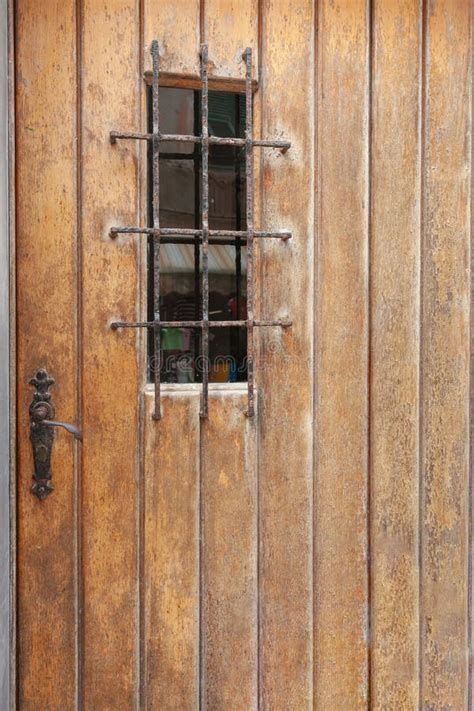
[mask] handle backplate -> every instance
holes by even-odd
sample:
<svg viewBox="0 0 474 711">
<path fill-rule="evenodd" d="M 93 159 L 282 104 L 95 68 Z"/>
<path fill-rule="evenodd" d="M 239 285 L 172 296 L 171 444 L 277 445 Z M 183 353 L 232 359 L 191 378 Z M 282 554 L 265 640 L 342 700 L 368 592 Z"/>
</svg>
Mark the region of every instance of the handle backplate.
<svg viewBox="0 0 474 711">
<path fill-rule="evenodd" d="M 29 383 L 36 388 L 29 408 L 30 422 L 30 440 L 32 444 L 34 465 L 32 493 L 36 495 L 40 500 L 44 500 L 54 489 L 51 479 L 51 455 L 55 434 L 54 427 L 63 427 L 77 438 L 81 439 L 80 433 L 75 426 L 67 423 L 54 421 L 55 412 L 49 389 L 55 382 L 53 378 L 49 376 L 45 369 L 39 369 Z"/>
</svg>

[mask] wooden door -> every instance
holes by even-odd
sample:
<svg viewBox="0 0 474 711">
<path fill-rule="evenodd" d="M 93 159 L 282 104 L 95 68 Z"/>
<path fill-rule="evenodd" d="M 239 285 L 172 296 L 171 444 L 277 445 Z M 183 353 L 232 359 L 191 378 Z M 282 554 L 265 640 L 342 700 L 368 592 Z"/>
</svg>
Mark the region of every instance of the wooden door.
<svg viewBox="0 0 474 711">
<path fill-rule="evenodd" d="M 17 508 L 17 701 L 22 710 L 236 709 L 468 709 L 471 702 L 471 618 L 469 396 L 471 133 L 471 3 L 467 0 L 339 0 L 160 0 L 17 0 L 15 9 L 18 463 Z M 291 328 L 256 328 L 255 417 L 247 417 L 247 383 L 210 383 L 208 417 L 200 417 L 201 384 L 161 384 L 161 420 L 154 419 L 155 389 L 148 381 L 146 328 L 111 328 L 111 323 L 146 321 L 149 275 L 146 234 L 109 235 L 111 227 L 149 224 L 149 158 L 145 140 L 110 140 L 110 131 L 149 131 L 148 81 L 153 39 L 159 42 L 162 85 L 183 89 L 199 87 L 200 45 L 208 45 L 211 90 L 240 94 L 245 90 L 244 49 L 252 48 L 254 61 L 254 138 L 289 139 L 291 150 L 255 149 L 255 230 L 292 231 L 291 240 L 255 240 L 255 319 L 292 320 Z M 31 379 L 41 367 L 49 372 L 56 419 L 78 425 L 82 443 L 61 429 L 55 435 L 51 463 L 53 492 L 41 500 L 31 492 L 33 463 L 30 427 Z"/>
</svg>

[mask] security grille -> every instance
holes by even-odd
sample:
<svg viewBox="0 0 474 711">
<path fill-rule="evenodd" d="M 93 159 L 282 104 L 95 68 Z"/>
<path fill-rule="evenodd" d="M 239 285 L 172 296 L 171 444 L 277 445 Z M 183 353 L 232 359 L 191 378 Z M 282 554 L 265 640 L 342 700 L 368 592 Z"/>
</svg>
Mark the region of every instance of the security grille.
<svg viewBox="0 0 474 711">
<path fill-rule="evenodd" d="M 243 54 L 246 68 L 245 90 L 246 104 L 246 123 L 245 138 L 209 136 L 208 45 L 202 45 L 200 55 L 201 101 L 201 136 L 160 134 L 159 107 L 159 46 L 156 40 L 151 45 L 153 67 L 152 78 L 152 133 L 111 131 L 110 139 L 113 144 L 119 139 L 137 139 L 150 141 L 152 148 L 152 206 L 153 222 L 152 227 L 127 226 L 111 228 L 110 234 L 112 238 L 119 234 L 138 234 L 151 235 L 153 240 L 154 316 L 153 321 L 116 321 L 111 324 L 113 329 L 128 328 L 140 328 L 153 329 L 154 351 L 159 358 L 162 328 L 189 328 L 201 330 L 202 389 L 200 417 L 207 417 L 208 410 L 209 358 L 209 329 L 234 327 L 247 329 L 247 345 L 248 417 L 254 416 L 254 327 L 289 327 L 292 322 L 281 320 L 259 320 L 254 318 L 254 238 L 287 240 L 292 237 L 290 232 L 267 232 L 254 230 L 254 182 L 253 151 L 255 147 L 269 147 L 287 151 L 291 144 L 282 140 L 257 140 L 253 138 L 252 95 L 252 51 L 248 47 Z M 160 228 L 160 183 L 159 166 L 160 146 L 161 142 L 181 142 L 200 143 L 202 152 L 201 229 Z M 160 319 L 160 244 L 164 242 L 178 244 L 191 238 L 202 250 L 202 319 L 189 321 L 164 321 Z M 240 147 L 245 149 L 246 191 L 246 230 L 209 230 L 209 148 L 211 144 Z M 222 238 L 246 244 L 247 268 L 247 316 L 245 320 L 209 321 L 209 244 L 221 242 Z M 161 419 L 160 395 L 161 383 L 160 366 L 154 368 L 155 403 L 154 418 Z"/>
</svg>

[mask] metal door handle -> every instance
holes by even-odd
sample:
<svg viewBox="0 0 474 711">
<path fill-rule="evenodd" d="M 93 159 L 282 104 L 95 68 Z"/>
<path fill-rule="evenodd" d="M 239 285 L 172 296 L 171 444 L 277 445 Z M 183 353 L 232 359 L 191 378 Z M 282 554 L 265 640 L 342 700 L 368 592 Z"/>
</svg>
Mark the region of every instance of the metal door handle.
<svg viewBox="0 0 474 711">
<path fill-rule="evenodd" d="M 54 409 L 49 391 L 49 387 L 55 383 L 54 379 L 50 377 L 45 369 L 39 369 L 34 377 L 28 382 L 36 388 L 29 410 L 30 418 L 30 438 L 33 450 L 34 467 L 32 492 L 41 500 L 45 499 L 54 488 L 51 482 L 51 452 L 55 434 L 53 428 L 58 427 L 64 428 L 78 440 L 83 439 L 80 431 L 72 424 L 54 420 Z"/>
<path fill-rule="evenodd" d="M 43 420 L 41 424 L 53 427 L 61 427 L 73 435 L 78 440 L 82 441 L 82 435 L 78 429 L 72 424 L 59 421 Z"/>
</svg>

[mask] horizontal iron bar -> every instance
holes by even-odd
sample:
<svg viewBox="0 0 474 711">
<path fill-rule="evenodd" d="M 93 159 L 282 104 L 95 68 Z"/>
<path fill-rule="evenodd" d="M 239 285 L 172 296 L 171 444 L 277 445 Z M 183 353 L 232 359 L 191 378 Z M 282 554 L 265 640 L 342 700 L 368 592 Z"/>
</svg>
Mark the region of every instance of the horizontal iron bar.
<svg viewBox="0 0 474 711">
<path fill-rule="evenodd" d="M 158 231 L 160 236 L 189 237 L 202 237 L 202 230 L 198 229 L 176 228 L 160 228 Z M 152 235 L 157 233 L 157 230 L 151 227 L 111 227 L 109 233 L 113 239 L 117 234 L 147 234 Z M 246 230 L 209 230 L 210 237 L 228 237 L 246 239 L 248 234 Z M 266 231 L 254 231 L 253 236 L 259 238 L 274 238 L 284 240 L 290 239 L 292 235 L 289 231 L 276 232 Z M 222 243 L 220 240 L 214 243 Z"/>
<path fill-rule="evenodd" d="M 117 139 L 128 139 L 149 140 L 153 139 L 153 133 L 133 132 L 126 132 L 110 131 L 110 143 L 115 143 Z M 159 141 L 164 142 L 202 143 L 202 136 L 197 136 L 180 134 L 176 135 L 172 134 L 159 134 Z M 250 142 L 255 147 L 267 147 L 278 148 L 284 151 L 288 150 L 291 146 L 291 142 L 283 140 L 255 139 Z M 227 145 L 241 147 L 246 146 L 246 138 L 241 138 L 227 137 L 209 136 L 208 140 L 209 144 L 220 145 Z"/>
<path fill-rule="evenodd" d="M 209 328 L 240 327 L 238 328 L 260 327 L 276 327 L 287 328 L 292 325 L 292 321 L 286 320 L 255 320 L 252 322 L 248 320 L 210 321 L 197 320 L 195 321 L 154 321 L 132 322 L 113 322 L 110 327 L 114 330 L 121 328 L 202 328 L 207 324 Z"/>
</svg>

